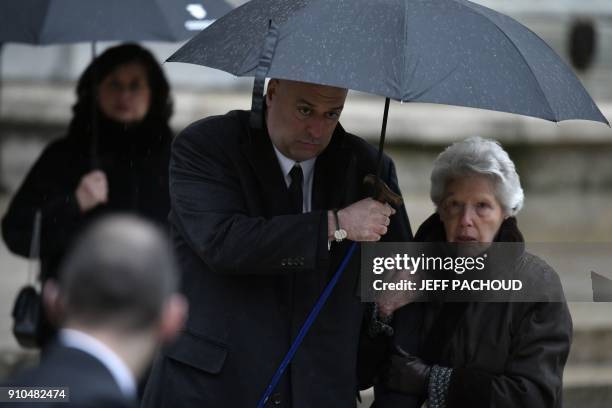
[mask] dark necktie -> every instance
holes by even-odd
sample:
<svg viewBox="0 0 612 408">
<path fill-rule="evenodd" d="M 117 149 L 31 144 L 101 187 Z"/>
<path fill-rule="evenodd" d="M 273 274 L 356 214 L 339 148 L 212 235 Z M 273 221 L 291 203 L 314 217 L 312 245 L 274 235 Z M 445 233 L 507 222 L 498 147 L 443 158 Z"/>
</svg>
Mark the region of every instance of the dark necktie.
<svg viewBox="0 0 612 408">
<path fill-rule="evenodd" d="M 303 182 L 303 173 L 300 165 L 296 163 L 291 170 L 289 174 L 291 178 L 291 183 L 289 187 L 289 191 L 292 211 L 294 213 L 303 213 L 303 192 L 302 188 Z"/>
</svg>

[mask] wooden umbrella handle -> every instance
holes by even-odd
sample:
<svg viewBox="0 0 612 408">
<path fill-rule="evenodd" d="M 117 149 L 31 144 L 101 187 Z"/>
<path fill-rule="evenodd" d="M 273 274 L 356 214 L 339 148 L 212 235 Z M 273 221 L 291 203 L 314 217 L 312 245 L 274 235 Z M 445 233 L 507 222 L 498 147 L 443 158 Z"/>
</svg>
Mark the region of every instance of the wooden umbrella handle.
<svg viewBox="0 0 612 408">
<path fill-rule="evenodd" d="M 392 191 L 390 187 L 381 179 L 372 174 L 369 174 L 364 177 L 363 183 L 370 196 L 376 200 L 383 203 L 388 203 L 396 207 L 403 205 L 403 200 L 401 196 Z"/>
</svg>

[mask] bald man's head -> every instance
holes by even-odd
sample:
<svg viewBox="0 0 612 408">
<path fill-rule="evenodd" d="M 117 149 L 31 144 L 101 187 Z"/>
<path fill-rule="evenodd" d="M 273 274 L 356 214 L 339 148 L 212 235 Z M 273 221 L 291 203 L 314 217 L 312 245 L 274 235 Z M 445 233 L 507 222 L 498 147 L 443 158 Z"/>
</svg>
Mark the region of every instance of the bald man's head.
<svg viewBox="0 0 612 408">
<path fill-rule="evenodd" d="M 115 215 L 103 219 L 90 226 L 81 236 L 61 267 L 59 287 L 65 320 L 88 326 L 107 325 L 111 324 L 127 330 L 145 328 L 158 320 L 165 301 L 177 290 L 177 268 L 168 242 L 162 232 L 149 223 L 133 216 L 123 215 Z"/>
</svg>

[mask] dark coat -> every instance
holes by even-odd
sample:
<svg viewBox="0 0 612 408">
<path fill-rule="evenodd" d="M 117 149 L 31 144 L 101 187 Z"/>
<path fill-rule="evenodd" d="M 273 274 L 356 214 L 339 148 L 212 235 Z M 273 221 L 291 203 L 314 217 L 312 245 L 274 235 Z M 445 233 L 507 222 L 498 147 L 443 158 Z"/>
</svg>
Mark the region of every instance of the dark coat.
<svg viewBox="0 0 612 408">
<path fill-rule="evenodd" d="M 267 132 L 249 129 L 249 112 L 234 111 L 222 116 L 209 118 L 195 123 L 183 131 L 173 145 L 170 170 L 170 185 L 172 208 L 170 219 L 175 247 L 183 274 L 182 288 L 190 303 L 190 313 L 185 330 L 174 345 L 166 349 L 154 368 L 145 393 L 145 407 L 251 407 L 256 405 L 311 308 L 341 261 L 350 243 L 333 244 L 328 251 L 327 230 L 327 209 L 341 208 L 366 196 L 362 188 L 363 176 L 375 172 L 376 150 L 360 138 L 347 133 L 338 125 L 329 146 L 317 159 L 314 172 L 312 213 L 291 215 L 289 194 Z M 355 406 L 357 345 L 362 317 L 362 305 L 358 296 L 360 254 L 356 253 L 294 358 L 271 400 L 281 407 L 351 407 Z M 410 240 L 412 232 L 403 206 L 392 218 L 387 240 Z M 385 156 L 383 178 L 399 193 L 394 166 Z"/>
<path fill-rule="evenodd" d="M 490 303 L 468 302 L 446 303 L 420 303 L 409 305 L 397 311 L 394 317 L 395 335 L 389 344 L 383 344 L 389 354 L 397 344 L 406 350 L 417 350 L 415 354 L 428 363 L 453 368 L 447 402 L 447 408 L 484 407 L 558 408 L 562 406 L 562 382 L 563 370 L 569 353 L 572 335 L 572 321 L 567 305 L 563 302 L 506 302 Z M 548 288 L 552 298 L 558 299 L 558 294 L 563 292 L 558 279 L 553 269 L 539 258 L 523 251 L 517 260 L 515 273 L 520 276 L 537 276 L 554 286 Z M 403 407 L 420 407 L 423 399 L 391 392 L 380 383 L 376 388 L 376 408 Z M 415 240 L 426 242 L 445 241 L 443 226 L 435 213 L 417 232 Z M 496 241 L 509 242 L 523 239 L 512 217 L 503 223 Z M 369 365 L 369 374 L 381 374 L 384 359 L 370 357 L 360 360 Z M 415 333 L 420 333 L 420 338 L 415 346 Z M 361 366 L 362 379 L 366 370 Z"/>
<path fill-rule="evenodd" d="M 93 220 L 108 212 L 130 212 L 138 214 L 165 226 L 169 210 L 168 178 L 167 169 L 172 136 L 168 127 L 145 125 L 128 128 L 107 120 L 100 120 L 98 154 L 99 168 L 107 175 L 109 190 L 109 201 L 85 213 L 81 213 L 75 194 L 81 178 L 92 169 L 91 142 L 84 129 L 82 135 L 73 129 L 71 134 L 48 145 L 27 175 L 11 202 L 9 208 L 2 221 L 2 232 L 4 240 L 11 251 L 22 256 L 29 256 L 35 211 L 40 208 L 42 215 L 41 242 L 40 252 L 42 280 L 56 276 L 60 261 L 77 233 Z"/>
<path fill-rule="evenodd" d="M 8 381 L 4 386 L 38 387 L 68 387 L 70 403 L 49 403 L 39 402 L 14 404 L 20 407 L 42 408 L 51 407 L 108 408 L 127 408 L 136 406 L 136 401 L 127 399 L 124 395 L 110 372 L 102 363 L 92 356 L 78 349 L 67 347 L 55 343 L 49 346 L 38 367 L 23 372 L 13 379 Z"/>
</svg>

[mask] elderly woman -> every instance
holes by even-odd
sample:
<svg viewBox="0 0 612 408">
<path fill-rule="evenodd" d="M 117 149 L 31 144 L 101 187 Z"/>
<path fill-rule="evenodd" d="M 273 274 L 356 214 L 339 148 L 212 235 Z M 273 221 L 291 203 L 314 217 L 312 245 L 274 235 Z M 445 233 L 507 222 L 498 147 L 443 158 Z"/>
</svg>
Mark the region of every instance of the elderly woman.
<svg viewBox="0 0 612 408">
<path fill-rule="evenodd" d="M 533 281 L 545 282 L 547 291 L 555 301 L 489 302 L 447 302 L 413 303 L 394 312 L 393 324 L 395 331 L 382 364 L 372 366 L 372 359 L 366 372 L 376 379 L 376 407 L 419 407 L 427 399 L 429 408 L 442 407 L 561 407 L 563 369 L 569 353 L 572 333 L 572 322 L 557 275 L 544 261 L 524 251 L 520 244 L 521 251 L 513 264 L 515 276 L 528 276 Z M 423 242 L 451 242 L 458 246 L 479 245 L 481 249 L 494 242 L 523 242 L 515 217 L 523 205 L 524 194 L 514 164 L 499 144 L 476 136 L 449 146 L 436 160 L 431 178 L 431 197 L 437 211 L 421 225 L 414 239 Z"/>
</svg>

